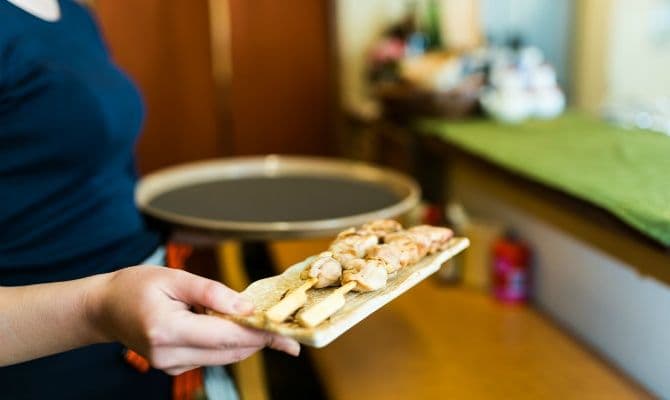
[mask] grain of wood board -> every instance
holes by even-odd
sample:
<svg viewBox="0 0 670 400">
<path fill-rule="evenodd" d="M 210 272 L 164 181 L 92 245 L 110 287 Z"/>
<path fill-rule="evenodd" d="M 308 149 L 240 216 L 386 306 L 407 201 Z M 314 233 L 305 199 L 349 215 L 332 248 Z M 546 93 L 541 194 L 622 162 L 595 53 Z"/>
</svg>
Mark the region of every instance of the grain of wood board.
<svg viewBox="0 0 670 400">
<path fill-rule="evenodd" d="M 311 259 L 304 260 L 292 266 L 281 274 L 254 282 L 241 293 L 249 298 L 256 306 L 256 313 L 249 316 L 235 316 L 219 315 L 224 318 L 228 318 L 245 325 L 281 334 L 295 339 L 302 344 L 319 348 L 325 346 L 373 313 L 397 297 L 400 296 L 437 271 L 443 263 L 469 247 L 469 240 L 461 237 L 453 237 L 445 244 L 445 248 L 397 271 L 380 290 L 361 292 L 351 291 L 356 284 L 310 290 L 306 297 L 304 308 L 296 312 L 295 319 L 273 321 L 266 318 L 266 311 L 280 303 L 286 293 L 301 286 L 305 282 L 299 277 Z M 211 309 L 209 313 L 216 315 Z"/>
</svg>

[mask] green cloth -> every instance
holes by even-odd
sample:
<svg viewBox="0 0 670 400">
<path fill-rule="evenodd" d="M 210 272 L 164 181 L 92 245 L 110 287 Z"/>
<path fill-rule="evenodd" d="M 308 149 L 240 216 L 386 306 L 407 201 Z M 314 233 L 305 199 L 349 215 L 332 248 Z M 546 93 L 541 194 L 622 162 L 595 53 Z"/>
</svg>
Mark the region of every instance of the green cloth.
<svg viewBox="0 0 670 400">
<path fill-rule="evenodd" d="M 487 120 L 477 120 L 465 122 L 452 122 L 436 120 L 422 120 L 417 123 L 417 127 L 421 132 L 435 135 L 469 152 L 514 172 L 597 205 L 609 211 L 631 226 L 666 246 L 670 246 L 670 137 L 657 133 L 619 128 L 596 119 L 572 112 L 557 119 L 548 121 L 532 121 L 517 125 L 506 125 Z"/>
</svg>

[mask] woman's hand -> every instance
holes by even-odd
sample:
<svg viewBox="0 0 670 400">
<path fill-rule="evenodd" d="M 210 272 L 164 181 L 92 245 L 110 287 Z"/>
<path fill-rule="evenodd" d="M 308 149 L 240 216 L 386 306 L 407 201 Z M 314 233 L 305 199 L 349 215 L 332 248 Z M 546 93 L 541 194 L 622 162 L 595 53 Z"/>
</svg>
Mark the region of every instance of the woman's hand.
<svg viewBox="0 0 670 400">
<path fill-rule="evenodd" d="M 104 276 L 87 296 L 86 309 L 93 326 L 100 336 L 100 341 L 118 341 L 147 358 L 152 366 L 174 375 L 202 365 L 224 365 L 242 360 L 266 346 L 297 356 L 301 347 L 294 340 L 278 335 L 244 327 L 227 320 L 216 317 L 193 313 L 190 306 L 202 306 L 226 314 L 246 315 L 253 312 L 253 305 L 240 294 L 219 283 L 183 271 L 150 266 L 126 268 Z"/>
</svg>

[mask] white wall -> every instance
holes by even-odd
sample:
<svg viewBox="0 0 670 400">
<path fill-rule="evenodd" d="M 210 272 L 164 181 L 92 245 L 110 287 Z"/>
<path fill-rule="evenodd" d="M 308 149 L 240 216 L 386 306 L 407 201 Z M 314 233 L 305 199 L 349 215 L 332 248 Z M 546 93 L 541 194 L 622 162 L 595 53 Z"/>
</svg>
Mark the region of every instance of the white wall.
<svg viewBox="0 0 670 400">
<path fill-rule="evenodd" d="M 661 96 L 670 97 L 670 0 L 614 0 L 611 14 L 608 64 L 609 68 L 607 81 L 608 87 L 608 101 L 628 103 L 639 101 L 645 102 Z"/>
<path fill-rule="evenodd" d="M 536 268 L 534 272 L 534 296 L 539 307 L 551 315 L 650 390 L 664 398 L 670 398 L 670 288 L 652 279 L 639 276 L 633 268 L 545 223 L 517 208 L 506 204 L 466 182 L 457 182 L 454 186 L 453 196 L 463 202 L 468 210 L 478 215 L 500 221 L 511 227 L 531 243 L 536 259 Z"/>
<path fill-rule="evenodd" d="M 341 88 L 341 102 L 345 108 L 354 110 L 364 106 L 369 99 L 364 77 L 365 67 L 365 56 L 372 43 L 382 33 L 384 28 L 394 21 L 399 20 L 403 14 L 406 1 L 402 0 L 338 0 L 336 4 L 336 18 L 340 80 Z"/>
</svg>

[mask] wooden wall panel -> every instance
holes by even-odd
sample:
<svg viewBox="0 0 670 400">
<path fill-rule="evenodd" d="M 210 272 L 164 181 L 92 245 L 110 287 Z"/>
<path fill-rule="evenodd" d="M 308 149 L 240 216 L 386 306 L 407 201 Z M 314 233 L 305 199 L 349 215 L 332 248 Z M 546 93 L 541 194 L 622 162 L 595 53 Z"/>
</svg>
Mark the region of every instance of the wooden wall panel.
<svg viewBox="0 0 670 400">
<path fill-rule="evenodd" d="M 96 0 L 95 6 L 102 28 L 116 60 L 135 80 L 143 92 L 148 112 L 144 132 L 138 147 L 139 164 L 142 173 L 181 162 L 220 156 L 278 153 L 289 154 L 327 154 L 331 148 L 331 110 L 334 103 L 330 68 L 331 64 L 330 2 L 309 0 L 274 1 L 270 0 L 141 0 Z M 228 57 L 230 71 L 224 71 L 230 82 L 220 82 L 220 76 L 214 79 L 212 60 L 220 64 Z M 210 28 L 210 21 L 230 21 L 229 29 Z M 228 31 L 230 38 L 217 37 Z M 228 15 L 211 17 L 210 12 Z M 217 35 L 213 40 L 209 35 L 213 32 Z M 212 53 L 212 41 L 217 46 Z"/>
<path fill-rule="evenodd" d="M 165 166 L 188 161 L 224 155 L 232 150 L 223 148 L 223 140 L 217 132 L 217 122 L 215 110 L 215 96 L 211 66 L 207 1 L 161 0 L 96 0 L 95 6 L 102 28 L 116 60 L 133 78 L 142 90 L 147 108 L 147 117 L 143 134 L 138 147 L 138 160 L 141 171 L 146 172 Z"/>
<path fill-rule="evenodd" d="M 284 153 L 319 154 L 327 153 L 331 147 L 331 136 L 330 111 L 332 103 L 330 60 L 331 43 L 329 21 L 329 1 L 301 0 L 280 1 L 272 0 L 229 0 L 231 11 L 232 67 L 232 116 L 235 133 L 234 141 L 236 153 L 243 154 Z"/>
</svg>

